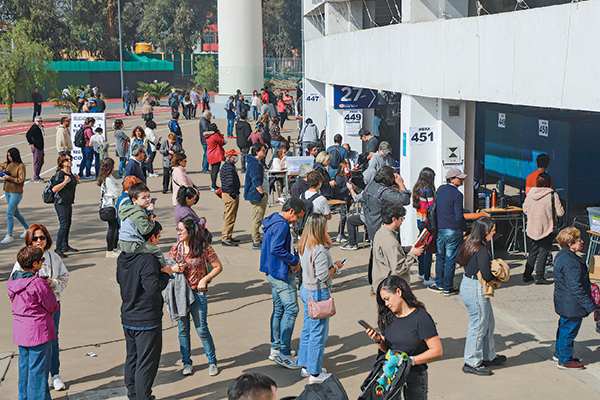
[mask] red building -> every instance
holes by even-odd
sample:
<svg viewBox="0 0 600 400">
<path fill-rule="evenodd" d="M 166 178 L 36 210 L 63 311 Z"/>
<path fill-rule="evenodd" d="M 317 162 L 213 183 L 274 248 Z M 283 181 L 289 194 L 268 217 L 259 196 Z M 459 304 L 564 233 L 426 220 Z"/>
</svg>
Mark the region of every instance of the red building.
<svg viewBox="0 0 600 400">
<path fill-rule="evenodd" d="M 214 53 L 218 52 L 218 29 L 216 24 L 207 26 L 203 32 L 202 37 L 202 52 L 214 52 Z"/>
</svg>

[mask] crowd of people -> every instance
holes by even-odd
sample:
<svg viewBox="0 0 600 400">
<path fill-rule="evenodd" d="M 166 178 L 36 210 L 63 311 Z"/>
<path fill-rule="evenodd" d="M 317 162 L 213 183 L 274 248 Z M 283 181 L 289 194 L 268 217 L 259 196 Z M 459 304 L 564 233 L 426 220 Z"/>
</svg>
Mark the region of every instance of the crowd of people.
<svg viewBox="0 0 600 400">
<path fill-rule="evenodd" d="M 241 241 L 233 236 L 241 195 L 253 207 L 250 227 L 253 250 L 260 251 L 260 268 L 271 288 L 272 306 L 269 359 L 286 369 L 297 370 L 311 384 L 323 383 L 332 375 L 323 366 L 331 316 L 335 314 L 331 289 L 333 276 L 344 268 L 345 259 L 334 261 L 329 249 L 337 242 L 345 252 L 358 250 L 358 228 L 363 225 L 370 250 L 367 272 L 371 295 L 375 297 L 378 330 L 368 327 L 366 332 L 376 345 L 379 365 L 388 351 L 406 354 L 411 367 L 403 386 L 404 399 L 427 399 L 428 386 L 427 364 L 443 356 L 443 347 L 433 318 L 411 288 L 410 268 L 418 268 L 418 277 L 429 290 L 448 296 L 460 294 L 469 318 L 462 370 L 466 373 L 492 375 L 490 367 L 503 364 L 508 359 L 494 351 L 494 317 L 488 288 L 498 286 L 501 278 L 488 249 L 497 227 L 491 217 L 479 217 L 469 229 L 463 214 L 463 195 L 459 189 L 467 176 L 455 167 L 445 172 L 446 183 L 436 188 L 434 170 L 424 166 L 411 191 L 396 170 L 389 143 L 363 128 L 358 133 L 366 148 L 362 153 L 354 152 L 339 133 L 333 136 L 333 145 L 325 149 L 323 135 L 309 117 L 299 133 L 298 146 L 301 154 L 314 157 L 314 163 L 301 165 L 289 199 L 284 197 L 280 180 L 267 178 L 266 171 L 284 172 L 291 145 L 280 133 L 294 102 L 288 91 L 276 97 L 268 87 L 245 101 L 240 91 L 227 102 L 227 137 L 236 139 L 237 149 L 225 149 L 226 137 L 213 122 L 208 100 L 194 90 L 180 95 L 173 91 L 168 103 L 172 110 L 167 141 L 156 135 L 153 117 L 145 118 L 145 127 L 135 125 L 128 136 L 123 119 L 113 121 L 117 161 L 109 156 L 103 131 L 92 132 L 93 118 L 86 119 L 83 129 L 83 160 L 77 174 L 71 169 L 73 144 L 66 137 L 71 119 L 64 117 L 57 129 L 58 157 L 56 171 L 48 185 L 59 222 L 54 251 L 49 230 L 41 224 L 29 225 L 19 210 L 26 172 L 17 148 L 7 151 L 7 162 L 0 165 L 8 207 L 8 232 L 2 244 L 13 242 L 14 216 L 22 224 L 25 247 L 21 248 L 7 286 L 13 306 L 13 340 L 19 347 L 19 398 L 49 398 L 48 374 L 55 391 L 66 387 L 60 375 L 58 344 L 61 293 L 66 287 L 70 276 L 63 260 L 78 250 L 68 245 L 76 191 L 81 178 L 94 178 L 100 188 L 99 219 L 108 223 L 106 258 L 117 258 L 117 280 L 122 298 L 121 317 L 126 343 L 125 381 L 129 398 L 150 399 L 162 349 L 162 309 L 165 301 L 172 322 L 177 322 L 184 377 L 193 374 L 190 316 L 207 356 L 210 377 L 219 374 L 215 343 L 208 325 L 208 287 L 225 268 L 215 251 L 205 217 L 198 216 L 193 208 L 202 193 L 187 172 L 187 157 L 178 120 L 181 105 L 185 119 L 194 118 L 198 104 L 204 109 L 199 124 L 200 143 L 203 149 L 202 172 L 211 173 L 211 190 L 222 198 L 224 209 L 221 245 L 235 248 Z M 584 248 L 580 232 L 576 228 L 554 229 L 555 216 L 565 214 L 546 171 L 549 159 L 539 156 L 536 177 L 523 206 L 528 218 L 527 235 L 533 242 L 522 281 L 551 284 L 544 276 L 547 258 L 555 237 L 561 249 L 554 262 L 556 312 L 560 316 L 555 355 L 559 369 L 578 369 L 584 366 L 573 354 L 573 342 L 583 318 L 598 307 L 591 296 L 589 276 L 584 261 L 576 254 Z M 158 177 L 153 166 L 157 150 L 163 157 L 163 195 L 171 191 L 178 237 L 167 255 L 158 247 L 163 227 L 154 212 L 155 204 L 146 179 Z M 275 396 L 276 382 L 258 374 L 246 374 L 234 381 L 227 394 L 234 400 L 251 390 Z M 418 230 L 432 233 L 426 242 L 402 247 L 398 232 L 412 203 Z M 42 120 L 37 116 L 28 136 L 34 155 L 34 178 L 37 182 L 44 152 L 36 147 Z M 328 222 L 333 218 L 329 200 L 346 202 L 334 239 L 329 235 Z M 302 328 L 297 352 L 292 349 L 292 334 L 300 310 L 298 296 L 303 305 Z M 276 191 L 282 209 L 265 217 L 269 192 Z M 459 288 L 454 287 L 456 264 L 465 270 Z M 430 272 L 434 252 L 436 256 L 435 277 Z M 254 129 L 248 124 L 249 112 L 256 124 Z M 94 160 L 96 177 L 89 171 Z"/>
</svg>

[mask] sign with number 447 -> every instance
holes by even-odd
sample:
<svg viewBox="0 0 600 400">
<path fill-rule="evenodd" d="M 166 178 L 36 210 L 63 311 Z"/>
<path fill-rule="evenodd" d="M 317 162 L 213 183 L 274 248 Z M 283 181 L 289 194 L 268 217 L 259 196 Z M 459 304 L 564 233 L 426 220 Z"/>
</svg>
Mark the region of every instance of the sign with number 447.
<svg viewBox="0 0 600 400">
<path fill-rule="evenodd" d="M 424 127 L 409 127 L 410 143 L 411 145 L 415 145 L 436 144 L 437 140 L 436 126 L 428 126 Z"/>
</svg>

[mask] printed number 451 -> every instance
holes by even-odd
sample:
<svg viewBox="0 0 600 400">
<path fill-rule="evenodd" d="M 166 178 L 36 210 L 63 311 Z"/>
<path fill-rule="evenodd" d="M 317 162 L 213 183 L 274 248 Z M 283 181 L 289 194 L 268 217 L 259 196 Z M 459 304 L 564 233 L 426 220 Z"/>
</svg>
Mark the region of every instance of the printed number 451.
<svg viewBox="0 0 600 400">
<path fill-rule="evenodd" d="M 411 141 L 420 142 L 422 142 L 433 141 L 433 137 L 434 133 L 430 131 L 431 132 L 418 132 L 414 134 L 411 138 Z"/>
</svg>

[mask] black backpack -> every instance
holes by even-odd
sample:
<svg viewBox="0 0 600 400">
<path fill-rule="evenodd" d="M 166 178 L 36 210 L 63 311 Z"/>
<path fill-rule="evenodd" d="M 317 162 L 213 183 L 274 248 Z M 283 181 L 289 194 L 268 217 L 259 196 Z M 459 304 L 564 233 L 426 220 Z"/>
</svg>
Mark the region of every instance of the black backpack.
<svg viewBox="0 0 600 400">
<path fill-rule="evenodd" d="M 305 213 L 303 217 L 298 221 L 294 223 L 292 227 L 295 233 L 302 235 L 304 227 L 306 223 L 307 219 L 313 212 L 313 201 L 321 194 L 317 193 L 313 194 L 310 198 L 306 199 L 306 193 L 302 193 L 300 197 L 304 204 Z"/>
<path fill-rule="evenodd" d="M 52 191 L 52 189 L 54 185 L 54 175 L 49 181 L 45 187 L 42 194 L 42 198 L 44 203 L 49 204 L 53 204 L 55 199 L 56 194 Z"/>
<path fill-rule="evenodd" d="M 332 148 L 330 153 L 331 157 L 330 162 L 330 167 L 337 170 L 338 169 L 340 164 L 343 160 L 341 154 L 341 152 L 339 146 L 336 146 Z"/>
<path fill-rule="evenodd" d="M 85 128 L 87 128 L 87 126 L 83 126 L 76 132 L 74 140 L 74 146 L 81 148 L 85 148 Z"/>
<path fill-rule="evenodd" d="M 348 400 L 348 396 L 343 386 L 336 376 L 333 374 L 320 384 L 305 385 L 305 390 L 299 396 L 294 399 L 299 400 Z"/>
<path fill-rule="evenodd" d="M 437 210 L 436 203 L 435 201 L 427 208 L 426 215 L 426 222 L 427 228 L 430 232 L 434 233 L 433 232 L 437 231 Z"/>
</svg>

